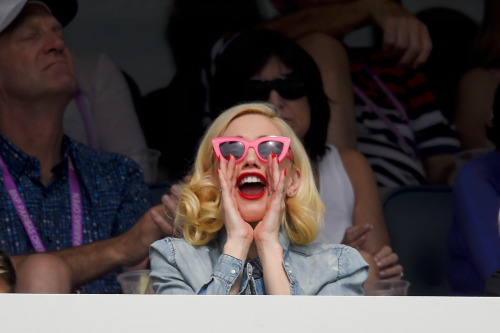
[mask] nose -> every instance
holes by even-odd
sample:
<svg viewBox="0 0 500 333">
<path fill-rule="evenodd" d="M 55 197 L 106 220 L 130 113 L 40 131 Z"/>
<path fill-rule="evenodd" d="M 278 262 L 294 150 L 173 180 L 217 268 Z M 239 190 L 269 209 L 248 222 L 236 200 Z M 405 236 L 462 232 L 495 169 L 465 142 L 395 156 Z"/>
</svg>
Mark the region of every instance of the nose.
<svg viewBox="0 0 500 333">
<path fill-rule="evenodd" d="M 61 36 L 57 33 L 53 31 L 47 31 L 45 34 L 45 38 L 46 52 L 52 52 L 54 51 L 59 53 L 63 51 L 66 47 L 63 37 Z"/>
<path fill-rule="evenodd" d="M 243 167 L 254 167 L 258 166 L 258 162 L 259 160 L 256 152 L 254 148 L 249 148 L 247 153 L 243 161 Z"/>
<path fill-rule="evenodd" d="M 283 99 L 279 93 L 275 90 L 271 90 L 269 94 L 268 102 L 280 108 L 283 106 Z"/>
</svg>

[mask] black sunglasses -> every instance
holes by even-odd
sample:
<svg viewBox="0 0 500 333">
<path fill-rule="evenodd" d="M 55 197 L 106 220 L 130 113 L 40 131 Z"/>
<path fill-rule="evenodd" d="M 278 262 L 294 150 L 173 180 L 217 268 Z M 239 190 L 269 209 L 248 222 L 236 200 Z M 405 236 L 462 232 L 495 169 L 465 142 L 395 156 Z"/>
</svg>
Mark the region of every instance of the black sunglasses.
<svg viewBox="0 0 500 333">
<path fill-rule="evenodd" d="M 245 90 L 245 97 L 250 100 L 268 100 L 271 91 L 276 90 L 281 97 L 290 100 L 294 100 L 306 96 L 307 92 L 305 83 L 297 77 L 294 73 L 289 73 L 271 81 L 261 80 L 250 80 L 246 83 Z"/>
</svg>

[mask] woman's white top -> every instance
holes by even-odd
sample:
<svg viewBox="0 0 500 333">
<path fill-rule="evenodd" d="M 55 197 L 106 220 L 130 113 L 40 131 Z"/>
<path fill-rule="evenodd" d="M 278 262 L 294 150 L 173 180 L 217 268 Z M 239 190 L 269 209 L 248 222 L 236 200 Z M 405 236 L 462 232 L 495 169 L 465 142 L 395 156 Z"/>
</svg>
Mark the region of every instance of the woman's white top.
<svg viewBox="0 0 500 333">
<path fill-rule="evenodd" d="M 319 162 L 318 166 L 319 171 L 320 191 L 320 196 L 325 206 L 324 224 L 322 229 L 315 241 L 326 243 L 341 243 L 347 228 L 353 224 L 353 215 L 355 200 L 354 191 L 351 182 L 342 162 L 338 149 L 332 145 L 327 145 L 327 152 Z"/>
</svg>

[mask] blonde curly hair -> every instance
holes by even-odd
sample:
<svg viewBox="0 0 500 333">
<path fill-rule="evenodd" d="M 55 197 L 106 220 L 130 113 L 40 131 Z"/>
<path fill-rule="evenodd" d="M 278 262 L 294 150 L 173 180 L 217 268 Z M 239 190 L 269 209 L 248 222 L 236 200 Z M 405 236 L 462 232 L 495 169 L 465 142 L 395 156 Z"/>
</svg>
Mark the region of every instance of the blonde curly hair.
<svg viewBox="0 0 500 333">
<path fill-rule="evenodd" d="M 225 111 L 218 116 L 207 130 L 200 144 L 195 161 L 194 172 L 190 181 L 181 187 L 181 191 L 175 224 L 177 234 L 182 236 L 193 245 L 204 245 L 216 237 L 224 225 L 219 209 L 220 195 L 215 181 L 216 177 L 215 159 L 211 139 L 221 136 L 231 121 L 244 115 L 251 114 L 262 115 L 272 120 L 281 130 L 281 135 L 291 137 L 291 148 L 293 155 L 293 167 L 301 171 L 301 182 L 295 197 L 286 197 L 286 213 L 283 217 L 282 227 L 287 233 L 290 240 L 297 244 L 306 244 L 312 242 L 316 237 L 321 227 L 325 209 L 317 190 L 308 157 L 300 141 L 291 128 L 282 120 L 278 118 L 275 108 L 271 105 L 264 103 L 254 103 L 237 105 Z"/>
</svg>

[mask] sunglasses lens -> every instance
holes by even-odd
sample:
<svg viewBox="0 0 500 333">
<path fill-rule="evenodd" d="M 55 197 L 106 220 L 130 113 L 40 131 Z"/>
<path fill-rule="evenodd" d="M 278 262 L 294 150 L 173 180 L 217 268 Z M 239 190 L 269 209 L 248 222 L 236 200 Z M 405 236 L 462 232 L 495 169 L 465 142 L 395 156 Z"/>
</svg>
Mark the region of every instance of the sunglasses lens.
<svg viewBox="0 0 500 333">
<path fill-rule="evenodd" d="M 305 83 L 301 80 L 292 74 L 287 75 L 287 76 L 270 81 L 260 80 L 251 80 L 247 82 L 245 89 L 244 97 L 248 100 L 261 100 L 268 101 L 271 90 L 276 90 L 281 97 L 286 99 L 293 100 L 306 96 L 307 92 Z"/>
<path fill-rule="evenodd" d="M 283 143 L 275 141 L 267 141 L 260 144 L 259 144 L 258 148 L 258 152 L 260 156 L 264 159 L 268 159 L 266 158 L 273 152 L 275 156 L 279 156 L 281 153 L 283 149 Z"/>
<path fill-rule="evenodd" d="M 263 84 L 258 81 L 249 81 L 245 89 L 244 98 L 248 101 L 267 101 L 269 98 L 270 91 L 271 89 L 265 84 Z"/>
<path fill-rule="evenodd" d="M 279 95 L 286 99 L 291 100 L 295 100 L 304 97 L 306 94 L 305 89 L 297 88 L 282 88 L 277 90 L 279 94 Z"/>
<path fill-rule="evenodd" d="M 304 83 L 296 78 L 285 78 L 287 79 L 277 80 L 275 84 L 275 88 L 280 95 L 282 97 L 286 99 L 293 100 L 306 96 L 307 90 L 306 92 L 306 87 Z"/>
<path fill-rule="evenodd" d="M 235 142 L 227 142 L 221 143 L 219 147 L 221 152 L 221 154 L 227 161 L 228 159 L 230 154 L 237 160 L 243 156 L 245 149 L 244 145 L 242 142 L 238 142 L 234 141 Z"/>
</svg>

